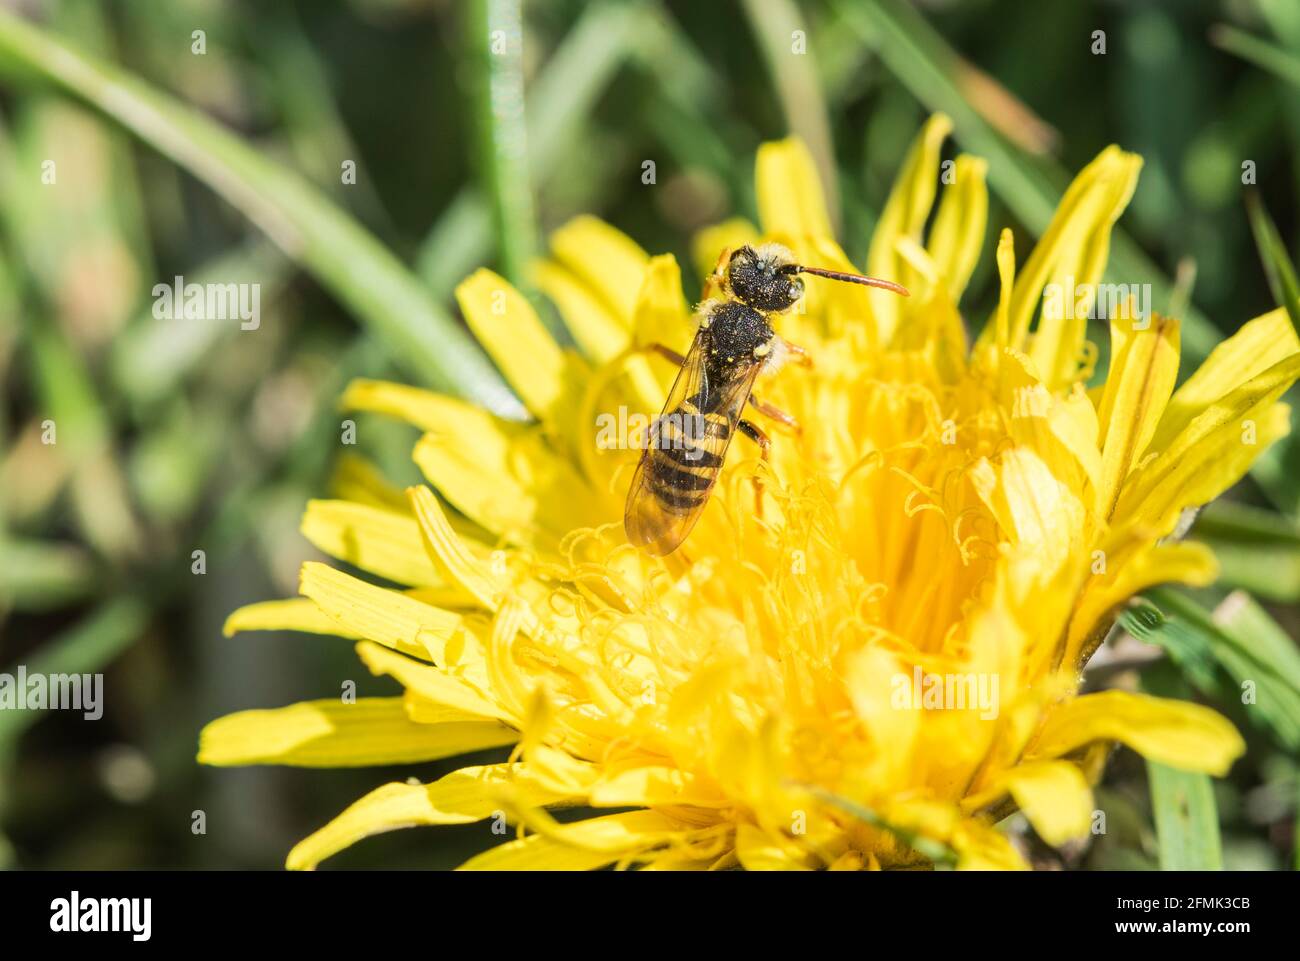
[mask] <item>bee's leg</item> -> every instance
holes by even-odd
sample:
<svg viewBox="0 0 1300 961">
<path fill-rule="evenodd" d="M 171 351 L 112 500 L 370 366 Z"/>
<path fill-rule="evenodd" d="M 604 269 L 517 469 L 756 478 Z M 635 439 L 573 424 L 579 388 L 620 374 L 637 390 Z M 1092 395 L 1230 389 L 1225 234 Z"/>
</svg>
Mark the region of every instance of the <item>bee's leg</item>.
<svg viewBox="0 0 1300 961">
<path fill-rule="evenodd" d="M 759 446 L 761 458 L 765 466 L 770 464 L 770 450 L 771 442 L 766 433 L 749 421 L 741 419 L 737 424 L 737 429 L 751 439 Z M 763 481 L 760 474 L 755 474 L 753 481 L 755 488 L 755 506 L 756 516 L 762 518 L 762 505 Z"/>
<path fill-rule="evenodd" d="M 805 348 L 792 343 L 787 340 L 785 346 L 789 356 L 789 362 L 805 368 L 813 368 L 813 361 L 811 355 Z"/>
<path fill-rule="evenodd" d="M 737 422 L 737 429 L 748 437 L 760 447 L 760 456 L 765 462 L 769 460 L 771 442 L 767 434 L 751 422 L 743 419 Z"/>
<path fill-rule="evenodd" d="M 720 294 L 725 290 L 726 269 L 733 251 L 732 247 L 726 247 L 721 252 L 713 270 L 706 280 L 702 292 L 701 300 L 707 300 Z"/>
<path fill-rule="evenodd" d="M 793 416 L 774 406 L 760 400 L 751 393 L 748 401 L 754 408 L 767 417 L 781 424 L 798 436 L 802 434 L 802 425 Z"/>
<path fill-rule="evenodd" d="M 654 343 L 642 348 L 647 352 L 656 353 L 676 366 L 683 366 L 686 359 L 683 355 L 661 343 Z"/>
</svg>

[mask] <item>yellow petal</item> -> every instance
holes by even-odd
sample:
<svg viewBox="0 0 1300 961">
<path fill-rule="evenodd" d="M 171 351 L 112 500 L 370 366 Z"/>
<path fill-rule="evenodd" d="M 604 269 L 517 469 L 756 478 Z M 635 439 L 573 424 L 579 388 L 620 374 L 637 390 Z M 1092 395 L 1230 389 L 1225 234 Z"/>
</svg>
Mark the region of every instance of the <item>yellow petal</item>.
<svg viewBox="0 0 1300 961">
<path fill-rule="evenodd" d="M 456 508 L 484 528 L 513 544 L 533 544 L 540 535 L 548 535 L 554 540 L 576 528 L 593 526 L 608 519 L 601 510 L 602 500 L 588 495 L 591 489 L 569 461 L 556 453 L 539 430 L 505 423 L 469 405 L 463 405 L 418 441 L 412 458 L 436 489 Z"/>
<path fill-rule="evenodd" d="M 949 847 L 957 856 L 957 870 L 1023 870 L 1027 866 L 1005 836 L 979 818 L 963 817 L 955 806 L 944 802 L 908 800 L 890 803 L 883 812 L 885 822 L 897 828 Z M 896 855 L 911 864 L 916 864 L 917 855 L 899 843 Z M 891 832 L 887 837 L 897 837 Z"/>
<path fill-rule="evenodd" d="M 300 571 L 300 592 L 311 599 L 330 617 L 351 634 L 372 640 L 409 655 L 441 662 L 445 645 L 462 620 L 459 615 L 430 606 L 397 591 L 375 586 L 320 563 L 306 562 Z"/>
<path fill-rule="evenodd" d="M 689 805 L 697 807 L 723 807 L 732 803 L 720 792 L 703 789 L 696 778 L 678 768 L 662 766 L 642 766 L 605 776 L 589 789 L 589 804 L 599 807 L 618 807 L 676 805 Z"/>
<path fill-rule="evenodd" d="M 910 286 L 917 278 L 897 249 L 897 242 L 905 237 L 919 244 L 935 197 L 941 145 L 952 129 L 951 121 L 944 114 L 935 114 L 927 122 L 910 149 L 873 233 L 867 259 L 867 274 Z M 877 290 L 869 292 L 881 343 L 889 343 L 898 327 L 906 307 L 896 295 Z"/>
<path fill-rule="evenodd" d="M 812 156 L 801 140 L 790 138 L 782 141 L 764 143 L 759 147 L 756 163 L 756 189 L 760 223 L 765 234 L 783 234 L 798 238 L 814 236 L 829 237 L 833 235 L 821 183 Z"/>
<path fill-rule="evenodd" d="M 328 824 L 296 845 L 288 856 L 285 866 L 291 870 L 312 870 L 322 861 L 366 837 L 392 830 L 423 825 L 461 824 L 474 822 L 490 816 L 497 806 L 490 789 L 495 785 L 507 783 L 511 775 L 511 766 L 502 764 L 467 768 L 453 772 L 430 784 L 391 783 L 377 789 L 353 804 Z"/>
<path fill-rule="evenodd" d="M 1003 783 L 1041 838 L 1055 847 L 1085 835 L 1090 831 L 1093 806 L 1091 789 L 1076 764 L 1064 761 L 1048 761 L 1020 765 L 1007 773 Z"/>
<path fill-rule="evenodd" d="M 633 345 L 638 348 L 646 348 L 658 344 L 686 354 L 696 331 L 689 307 L 682 292 L 681 273 L 674 257 L 669 254 L 652 257 L 646 268 L 635 306 Z M 658 410 L 667 396 L 667 391 L 677 370 L 662 360 L 644 356 L 632 356 L 625 359 L 623 368 L 630 383 L 631 395 L 629 399 L 637 409 Z M 579 416 L 585 428 L 605 411 L 598 411 L 593 418 L 588 409 Z M 588 386 L 587 400 L 593 404 L 604 402 L 603 398 L 591 396 L 590 390 L 600 383 L 595 378 Z"/>
<path fill-rule="evenodd" d="M 1097 503 L 1100 516 L 1109 518 L 1119 497 L 1121 485 L 1150 442 L 1174 387 L 1178 371 L 1180 347 L 1179 326 L 1176 320 L 1156 315 L 1146 329 L 1136 329 L 1126 317 L 1112 322 L 1112 359 L 1098 416 L 1099 426 L 1103 434 L 1100 486 Z"/>
<path fill-rule="evenodd" d="M 345 767 L 412 763 L 439 759 L 463 753 L 515 743 L 519 735 L 499 722 L 467 714 L 432 725 L 411 721 L 402 697 L 358 699 L 352 704 L 333 699 L 304 702 L 278 709 L 245 711 L 219 718 L 206 726 L 200 734 L 199 762 L 217 766 L 276 764 L 309 767 Z"/>
<path fill-rule="evenodd" d="M 370 506 L 403 512 L 407 511 L 406 501 L 401 489 L 389 483 L 378 468 L 367 459 L 355 453 L 345 452 L 338 459 L 330 480 L 330 492 L 337 499 L 366 504 Z"/>
<path fill-rule="evenodd" d="M 900 258 L 909 264 L 913 278 L 920 278 L 910 290 L 912 302 L 909 307 L 906 323 L 896 331 L 890 347 L 898 351 L 923 351 L 944 383 L 957 383 L 965 373 L 968 352 L 964 327 L 942 272 L 926 250 L 911 238 L 900 238 L 896 244 Z"/>
<path fill-rule="evenodd" d="M 634 316 L 634 342 L 639 346 L 663 344 L 683 352 L 695 334 L 690 319 L 690 311 L 682 291 L 681 271 L 671 253 L 654 257 L 649 262 L 638 295 Z"/>
<path fill-rule="evenodd" d="M 1016 870 L 1027 870 L 1028 866 L 1007 837 L 988 825 L 974 819 L 965 819 L 955 829 L 949 842 L 958 855 L 957 870 L 967 871 Z"/>
<path fill-rule="evenodd" d="M 285 600 L 261 602 L 244 606 L 231 613 L 223 626 L 223 633 L 228 637 L 243 631 L 298 631 L 307 633 L 333 635 L 351 639 L 360 638 L 355 632 L 349 632 L 335 620 L 324 613 L 314 601 L 306 598 L 294 598 Z"/>
<path fill-rule="evenodd" d="M 1093 285 L 1100 279 L 1108 251 L 1110 229 L 1131 195 L 1142 160 L 1113 146 L 1106 149 L 1077 175 L 1063 196 L 1056 213 L 1017 278 L 1010 313 L 1010 346 L 1022 350 L 1043 289 L 1050 279 L 1056 282 L 1063 298 L 1073 305 L 1076 285 Z M 1045 380 L 1055 385 L 1058 360 L 1072 361 L 1080 346 L 1078 318 L 1049 318 L 1046 328 L 1040 326 L 1041 346 L 1036 343 L 1034 357 Z"/>
<path fill-rule="evenodd" d="M 1089 645 L 1099 642 L 1097 635 L 1107 630 L 1112 619 L 1105 616 L 1115 608 L 1147 588 L 1166 583 L 1179 583 L 1203 587 L 1213 582 L 1219 570 L 1212 551 L 1194 541 L 1145 546 L 1136 555 L 1108 557 L 1103 553 L 1104 569 L 1089 578 L 1072 616 L 1063 663 L 1082 669 L 1081 656 L 1090 655 Z"/>
<path fill-rule="evenodd" d="M 301 530 L 304 537 L 322 552 L 391 581 L 412 586 L 439 586 L 442 582 L 424 549 L 418 525 L 408 511 L 399 514 L 391 510 L 343 501 L 310 500 L 302 519 Z"/>
<path fill-rule="evenodd" d="M 1118 149 L 1110 146 L 1079 172 L 1064 193 L 1049 224 L 1017 276 L 1009 313 L 1009 346 L 1019 350 L 1024 349 L 1033 317 L 1048 278 L 1067 240 L 1076 238 L 1082 231 L 1079 212 L 1082 201 L 1095 191 L 1098 180 L 1113 167 Z M 1069 293 L 1072 302 L 1075 293 L 1072 289 Z"/>
<path fill-rule="evenodd" d="M 534 834 L 522 839 L 499 845 L 467 861 L 459 870 L 590 870 L 604 866 L 641 851 L 663 844 L 682 831 L 677 822 L 655 812 L 635 811 L 585 820 L 559 826 L 547 834 Z"/>
<path fill-rule="evenodd" d="M 1275 402 L 1300 374 L 1300 353 L 1284 359 L 1203 409 L 1177 434 L 1152 462 L 1134 471 L 1123 490 L 1113 515 L 1115 523 L 1142 520 L 1161 535 L 1171 530 L 1183 508 L 1201 505 L 1237 480 L 1272 441 L 1286 432 L 1287 411 Z"/>
<path fill-rule="evenodd" d="M 976 351 L 982 354 L 992 348 L 992 363 L 988 365 L 995 371 L 1000 366 L 1004 352 L 1012 345 L 1011 306 L 1015 283 L 1016 269 L 1014 235 L 1010 228 L 1003 228 L 1000 234 L 996 254 L 1000 288 L 998 305 L 978 338 Z"/>
<path fill-rule="evenodd" d="M 737 827 L 735 844 L 737 855 L 745 870 L 752 871 L 812 870 L 810 855 L 788 840 L 780 838 L 749 824 L 742 824 Z"/>
<path fill-rule="evenodd" d="M 427 700 L 410 690 L 406 690 L 401 697 L 407 717 L 412 721 L 419 724 L 433 725 L 466 720 L 479 721 L 485 720 L 479 715 L 466 713 L 459 709 Z"/>
<path fill-rule="evenodd" d="M 416 517 L 426 556 L 433 559 L 449 583 L 455 584 L 487 610 L 496 610 L 498 597 L 503 585 L 464 547 L 432 493 L 427 487 L 412 487 L 407 490 L 410 505 Z"/>
<path fill-rule="evenodd" d="M 363 641 L 356 646 L 357 654 L 372 673 L 389 675 L 419 697 L 437 704 L 475 716 L 500 720 L 510 719 L 473 684 L 442 669 L 411 659 L 379 645 Z"/>
<path fill-rule="evenodd" d="M 662 853 L 652 853 L 647 856 L 648 860 L 639 866 L 638 871 L 708 871 L 716 862 L 717 858 L 694 858 L 676 853 L 669 850 Z"/>
<path fill-rule="evenodd" d="M 1064 449 L 1079 465 L 1084 477 L 1094 492 L 1100 488 L 1102 472 L 1101 455 L 1098 449 L 1099 425 L 1096 409 L 1080 383 L 1058 403 L 1049 406 L 1048 427 L 1054 437 L 1058 439 Z"/>
<path fill-rule="evenodd" d="M 441 428 L 448 417 L 463 414 L 465 409 L 478 410 L 473 406 L 443 394 L 391 382 L 357 379 L 348 384 L 339 406 L 346 410 L 359 410 L 383 414 L 403 420 L 423 430 L 435 431 Z M 486 421 L 496 420 L 482 411 L 481 417 Z"/>
<path fill-rule="evenodd" d="M 900 683 L 907 683 L 906 694 L 911 695 L 912 670 L 893 653 L 876 647 L 867 647 L 848 659 L 845 674 L 845 684 L 856 715 L 861 721 L 874 747 L 871 781 L 886 790 L 906 783 L 913 760 L 913 749 L 921 732 L 923 712 L 908 699 L 900 704 L 898 697 Z"/>
<path fill-rule="evenodd" d="M 707 278 L 714 270 L 721 252 L 727 249 L 736 249 L 747 244 L 756 244 L 760 237 L 758 229 L 745 218 L 734 218 L 698 231 L 691 240 L 692 261 L 698 277 Z"/>
<path fill-rule="evenodd" d="M 1133 486 L 1136 492 L 1130 500 L 1125 494 L 1115 513 L 1115 525 L 1132 524 L 1142 529 L 1164 535 L 1174 529 L 1186 508 L 1207 504 L 1239 481 L 1255 461 L 1274 443 L 1288 434 L 1290 427 L 1290 408 L 1287 404 L 1276 403 L 1247 411 L 1243 417 L 1211 433 L 1204 444 L 1186 457 L 1174 471 L 1164 474 L 1161 482 L 1152 483 L 1152 478 L 1166 467 L 1164 457 L 1157 459 Z"/>
<path fill-rule="evenodd" d="M 872 316 L 872 290 L 858 285 L 811 279 L 806 285 L 806 292 L 797 309 L 781 318 L 782 333 L 797 342 L 822 337 L 838 338 L 847 336 L 860 352 L 874 356 L 879 344 L 877 327 L 866 319 Z M 808 262 L 822 268 L 857 273 L 858 269 L 834 240 L 828 237 L 814 237 L 800 243 L 796 252 Z"/>
<path fill-rule="evenodd" d="M 553 483 L 582 482 L 575 471 L 564 472 L 568 464 L 550 447 L 539 427 L 503 420 L 474 405 L 439 393 L 387 382 L 360 379 L 350 383 L 340 404 L 346 409 L 363 410 L 401 419 L 428 432 L 416 449 L 414 459 L 438 489 L 470 522 L 456 516 L 452 525 L 464 535 L 482 539 L 484 531 L 514 541 L 530 543 L 536 504 L 519 479 L 557 475 Z M 572 511 L 556 510 L 556 526 L 569 523 Z M 402 492 L 402 510 L 409 510 Z M 573 528 L 565 525 L 561 534 Z"/>
<path fill-rule="evenodd" d="M 566 397 L 566 382 L 570 382 L 568 365 L 563 352 L 542 324 L 532 306 L 508 281 L 488 269 L 480 269 L 457 286 L 455 294 L 467 324 L 509 382 L 535 416 L 544 421 L 554 422 Z"/>
<path fill-rule="evenodd" d="M 1058 706 L 1050 713 L 1030 752 L 1030 758 L 1056 758 L 1096 741 L 1119 741 L 1149 759 L 1184 770 L 1204 772 L 1222 777 L 1244 750 L 1244 743 L 1233 725 L 1216 712 L 1194 703 L 1114 690 L 1077 697 Z"/>
<path fill-rule="evenodd" d="M 531 683 L 528 674 L 521 669 L 514 656 L 514 643 L 525 618 L 536 620 L 532 610 L 520 599 L 509 597 L 501 604 L 494 620 L 488 648 L 487 665 L 488 679 L 495 701 L 513 717 L 524 717 L 529 709 L 531 695 L 536 682 Z"/>
<path fill-rule="evenodd" d="M 1079 546 L 1079 532 L 1083 527 L 1084 507 L 1075 492 L 1059 482 L 1041 456 L 1029 448 L 1019 447 L 1004 452 L 996 466 L 986 460 L 977 463 L 971 471 L 971 479 L 977 491 L 1013 543 L 1037 553 L 1046 572 L 1057 569 Z"/>
<path fill-rule="evenodd" d="M 578 759 L 568 752 L 537 743 L 535 729 L 529 727 L 525 747 L 527 762 L 526 770 L 529 783 L 538 785 L 557 794 L 568 795 L 586 795 L 598 780 L 600 772 L 598 765 Z"/>
<path fill-rule="evenodd" d="M 967 155 L 959 155 L 954 163 L 952 182 L 946 186 L 928 239 L 927 250 L 946 281 L 952 303 L 958 303 L 976 266 L 983 244 L 987 225 L 988 193 L 985 179 L 987 161 Z"/>
<path fill-rule="evenodd" d="M 1152 443 L 1154 449 L 1162 450 L 1168 447 L 1174 438 L 1213 403 L 1281 361 L 1300 351 L 1300 339 L 1285 309 L 1279 308 L 1243 325 L 1239 331 L 1216 347 L 1202 365 L 1178 389 L 1170 401 Z"/>
<path fill-rule="evenodd" d="M 595 291 L 566 268 L 552 261 L 540 260 L 532 264 L 532 279 L 534 284 L 553 302 L 574 339 L 586 356 L 598 364 L 608 363 L 628 346 L 630 341 L 628 328 Z"/>
<path fill-rule="evenodd" d="M 612 226 L 594 217 L 583 215 L 569 221 L 550 236 L 551 250 L 556 259 L 599 295 L 624 328 L 630 330 L 635 303 L 648 256 L 635 242 Z"/>
<path fill-rule="evenodd" d="M 1063 202 L 1052 225 L 1026 263 L 1023 276 L 1026 284 L 1034 282 L 1040 271 L 1048 271 L 1049 283 L 1030 354 L 1045 382 L 1055 391 L 1077 380 L 1084 347 L 1089 307 L 1102 292 L 1096 285 L 1102 278 L 1108 255 L 1111 229 L 1131 199 L 1142 163 L 1141 158 L 1109 147 L 1089 169 L 1096 168 L 1096 177 L 1078 197 L 1077 207 L 1070 209 Z M 1128 294 L 1137 295 L 1137 289 L 1114 291 L 1116 297 L 1128 302 Z M 1081 288 L 1089 298 L 1080 311 L 1077 293 Z M 1113 315 L 1120 307 L 1113 303 L 1104 309 Z M 1059 220 L 1061 230 L 1053 232 Z"/>
</svg>

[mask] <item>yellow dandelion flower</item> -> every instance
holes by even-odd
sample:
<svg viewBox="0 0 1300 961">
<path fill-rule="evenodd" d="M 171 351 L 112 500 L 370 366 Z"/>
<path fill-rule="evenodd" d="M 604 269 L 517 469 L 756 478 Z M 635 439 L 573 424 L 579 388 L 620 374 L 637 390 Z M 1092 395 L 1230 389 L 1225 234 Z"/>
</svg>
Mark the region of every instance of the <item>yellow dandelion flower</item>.
<svg viewBox="0 0 1300 961">
<path fill-rule="evenodd" d="M 355 457 L 340 467 L 338 499 L 309 503 L 302 532 L 320 550 L 405 589 L 389 589 L 314 562 L 303 567 L 300 598 L 252 605 L 232 614 L 227 630 L 290 629 L 350 637 L 369 670 L 395 678 L 404 694 L 347 704 L 326 700 L 220 718 L 203 731 L 200 760 L 214 764 L 362 765 L 425 761 L 513 743 L 509 761 L 461 769 L 434 782 L 382 785 L 292 849 L 287 865 L 307 869 L 369 834 L 407 826 L 467 823 L 506 813 L 520 833 L 467 862 L 467 868 L 893 868 L 949 861 L 964 868 L 1024 866 L 995 820 L 1017 807 L 1053 845 L 1088 833 L 1091 783 L 1114 742 L 1168 765 L 1222 776 L 1244 747 L 1232 725 L 1203 706 L 1116 690 L 1079 695 L 1080 672 L 1123 602 L 1157 582 L 1209 583 L 1216 567 L 1206 548 L 1173 537 L 1184 511 L 1218 496 L 1289 426 L 1281 395 L 1300 373 L 1300 341 L 1282 310 L 1251 320 L 1178 388 L 1179 322 L 1115 304 L 1107 381 L 1087 390 L 1096 353 L 1084 336 L 1089 305 L 1071 299 L 1101 281 L 1111 230 L 1134 190 L 1141 159 L 1112 146 L 1078 174 L 1044 236 L 1018 270 L 1009 230 L 996 246 L 1001 298 L 972 347 L 957 306 L 979 256 L 988 211 L 983 161 L 960 156 L 932 217 L 946 118 L 932 118 L 911 150 L 872 240 L 864 272 L 906 284 L 911 298 L 811 279 L 802 310 L 782 318 L 781 334 L 812 352 L 813 369 L 784 371 L 760 390 L 805 425 L 801 436 L 778 435 L 769 467 L 738 441 L 698 527 L 677 553 L 655 559 L 628 546 L 619 518 L 636 452 L 629 441 L 661 407 L 675 370 L 642 349 L 657 341 L 684 350 L 693 331 L 674 258 L 649 256 L 614 228 L 584 216 L 558 230 L 534 280 L 561 310 L 582 356 L 557 348 L 524 298 L 487 269 L 463 281 L 456 294 L 467 322 L 537 419 L 512 424 L 450 397 L 383 382 L 353 383 L 345 406 L 400 417 L 424 431 L 413 456 L 430 485 L 399 493 Z M 784 243 L 806 264 L 854 270 L 832 238 L 813 164 L 797 141 L 765 144 L 756 161 L 761 229 L 733 220 L 697 237 L 695 270 L 704 273 L 725 246 L 762 239 Z M 621 810 L 563 824 L 547 812 L 558 805 Z M 756 512 L 750 480 L 764 471 L 764 509 Z"/>
</svg>

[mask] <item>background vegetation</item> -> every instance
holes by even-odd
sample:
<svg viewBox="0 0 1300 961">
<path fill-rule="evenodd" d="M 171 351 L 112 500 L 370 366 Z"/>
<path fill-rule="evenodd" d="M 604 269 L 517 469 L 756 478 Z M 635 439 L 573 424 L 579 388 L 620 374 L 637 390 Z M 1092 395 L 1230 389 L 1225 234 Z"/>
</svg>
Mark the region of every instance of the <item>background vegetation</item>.
<svg viewBox="0 0 1300 961">
<path fill-rule="evenodd" d="M 689 262 L 692 231 L 733 214 L 755 217 L 751 183 L 756 145 L 791 132 L 804 136 L 826 176 L 844 247 L 859 261 L 905 147 L 931 110 L 954 117 L 956 147 L 990 159 L 991 229 L 1012 224 L 1021 252 L 1045 225 L 1068 177 L 1111 141 L 1144 154 L 1147 164 L 1112 257 L 1113 280 L 1155 283 L 1155 307 L 1184 316 L 1185 373 L 1224 334 L 1283 301 L 1300 234 L 1300 5 L 1288 0 L 1039 3 L 1016 0 L 742 0 L 723 2 L 531 0 L 522 6 L 522 56 L 488 57 L 486 24 L 510 24 L 519 7 L 503 0 L 0 0 L 0 670 L 106 671 L 106 714 L 94 724 L 71 713 L 0 712 L 0 864 L 15 867 L 278 867 L 290 845 L 370 788 L 413 770 L 200 769 L 193 761 L 200 725 L 229 711 L 328 695 L 353 678 L 363 693 L 389 690 L 359 667 L 347 644 L 297 634 L 221 636 L 223 617 L 242 603 L 295 594 L 298 563 L 314 553 L 296 531 L 304 501 L 327 493 L 341 453 L 336 395 L 351 376 L 396 376 L 511 407 L 492 368 L 462 335 L 449 294 L 456 280 L 483 263 L 517 278 L 547 232 L 578 212 L 597 212 L 652 250 Z M 1124 624 L 1163 653 L 1115 644 L 1094 677 L 1204 699 L 1236 720 L 1251 746 L 1228 780 L 1210 785 L 1117 752 L 1099 792 L 1108 833 L 1062 856 L 1034 847 L 1044 867 L 1295 867 L 1300 722 L 1300 444 L 1293 440 L 1272 452 L 1230 498 L 1203 513 L 1194 533 L 1218 547 L 1226 576 L 1213 592 L 1155 592 Z M 262 326 L 154 319 L 150 289 L 177 276 L 261 284 Z M 337 866 L 450 866 L 486 843 L 474 828 L 386 835 L 341 854 Z M 398 478 L 410 478 L 408 432 L 365 420 L 360 445 Z M 964 307 L 978 322 L 993 304 L 991 241 Z M 1249 217 L 1240 172 L 1249 159 L 1277 235 Z M 523 85 L 525 112 L 491 111 L 495 98 Z M 1258 681 L 1259 705 L 1240 707 L 1240 680 Z M 793 30 L 806 31 L 807 55 L 789 53 Z M 191 834 L 191 812 L 206 811 L 207 834 Z M 40 443 L 45 420 L 58 424 L 58 444 Z M 56 160 L 57 184 L 41 183 L 44 160 Z M 641 183 L 645 159 L 657 162 L 657 184 Z M 206 574 L 191 573 L 193 550 L 206 551 Z M 341 183 L 343 161 L 356 161 L 356 184 Z"/>
</svg>

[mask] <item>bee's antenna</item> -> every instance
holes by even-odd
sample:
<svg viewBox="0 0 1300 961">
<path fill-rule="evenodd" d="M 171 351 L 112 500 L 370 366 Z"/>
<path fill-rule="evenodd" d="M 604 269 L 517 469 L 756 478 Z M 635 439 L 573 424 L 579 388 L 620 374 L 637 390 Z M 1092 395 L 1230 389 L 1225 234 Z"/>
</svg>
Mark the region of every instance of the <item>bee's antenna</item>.
<svg viewBox="0 0 1300 961">
<path fill-rule="evenodd" d="M 796 265 L 790 265 L 785 272 L 797 274 L 805 273 L 843 282 L 853 283 L 866 286 L 890 290 L 902 296 L 910 296 L 910 292 L 902 285 L 889 281 L 856 274 L 820 268 Z"/>
</svg>

